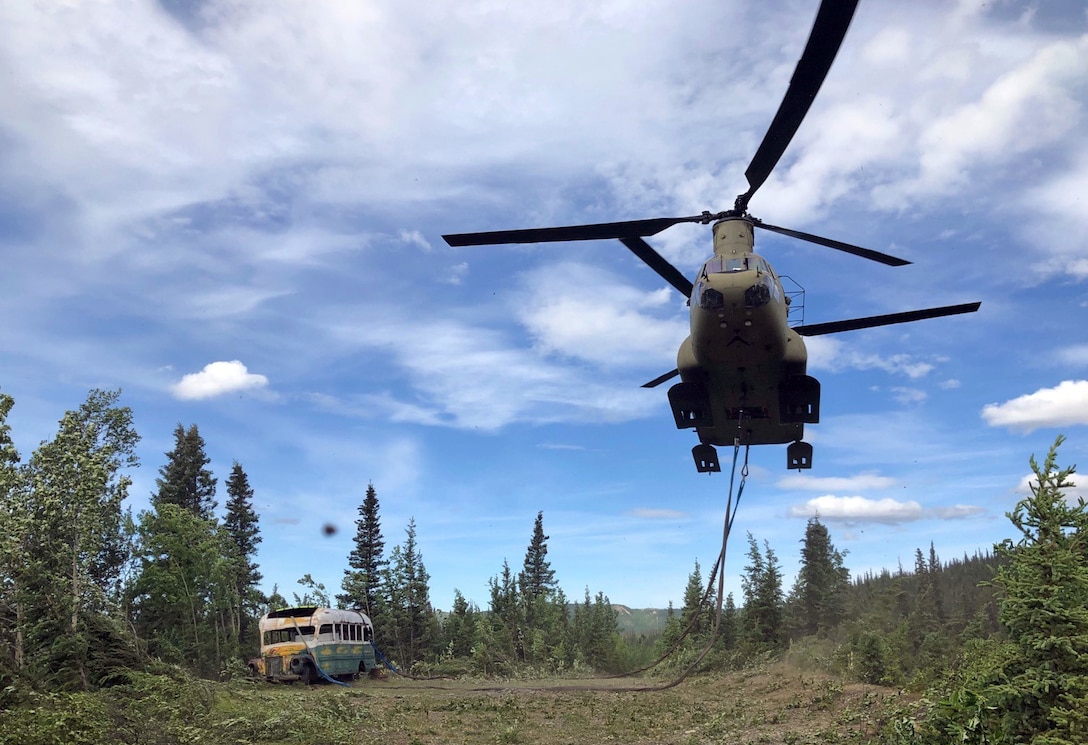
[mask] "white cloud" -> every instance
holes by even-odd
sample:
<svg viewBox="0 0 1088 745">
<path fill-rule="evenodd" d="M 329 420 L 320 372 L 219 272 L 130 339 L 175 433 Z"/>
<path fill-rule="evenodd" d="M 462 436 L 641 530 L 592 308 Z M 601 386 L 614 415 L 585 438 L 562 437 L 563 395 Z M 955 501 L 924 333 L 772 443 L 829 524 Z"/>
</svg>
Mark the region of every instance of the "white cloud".
<svg viewBox="0 0 1088 745">
<path fill-rule="evenodd" d="M 792 474 L 782 477 L 776 483 L 776 487 L 784 489 L 794 489 L 812 491 L 865 491 L 890 488 L 896 485 L 897 481 L 892 478 L 873 473 L 862 473 L 853 476 L 845 477 L 818 477 L 806 475 Z"/>
<path fill-rule="evenodd" d="M 860 496 L 843 496 L 825 495 L 807 501 L 804 505 L 793 505 L 789 511 L 790 516 L 807 518 L 817 516 L 822 520 L 849 523 L 867 523 L 898 524 L 913 522 L 925 519 L 965 519 L 980 516 L 986 512 L 983 508 L 972 505 L 956 504 L 949 507 L 924 508 L 916 500 L 903 501 L 887 498 L 877 500 Z"/>
<path fill-rule="evenodd" d="M 255 390 L 265 388 L 269 382 L 266 376 L 249 372 L 244 364 L 237 360 L 231 361 L 219 361 L 207 364 L 201 372 L 187 374 L 178 382 L 170 387 L 174 397 L 184 400 L 196 400 L 210 398 L 230 393 Z"/>
<path fill-rule="evenodd" d="M 808 517 L 819 516 L 821 520 L 851 522 L 873 522 L 891 524 L 915 521 L 924 518 L 924 512 L 920 504 L 914 500 L 903 502 L 888 498 L 876 500 L 860 496 L 843 496 L 825 495 L 807 501 L 804 505 L 796 505 L 790 508 L 789 514 L 794 517 Z"/>
<path fill-rule="evenodd" d="M 1074 426 L 1088 424 L 1088 380 L 1067 380 L 1052 388 L 1043 388 L 1034 393 L 1021 396 L 1001 404 L 988 404 L 982 409 L 981 416 L 991 426 L 1002 426 L 1027 433 L 1042 427 Z"/>
</svg>

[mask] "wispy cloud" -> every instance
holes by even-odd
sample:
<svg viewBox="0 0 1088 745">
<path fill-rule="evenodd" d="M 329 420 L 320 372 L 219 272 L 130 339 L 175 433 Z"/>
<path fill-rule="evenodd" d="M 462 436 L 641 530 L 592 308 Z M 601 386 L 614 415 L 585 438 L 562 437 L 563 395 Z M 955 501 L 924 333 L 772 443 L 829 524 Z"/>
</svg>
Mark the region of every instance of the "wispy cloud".
<svg viewBox="0 0 1088 745">
<path fill-rule="evenodd" d="M 609 368 L 634 365 L 643 366 L 655 362 L 665 365 L 675 358 L 677 348 L 687 333 L 687 321 L 674 313 L 663 319 L 659 310 L 675 291 L 669 289 L 646 293 L 624 284 L 619 278 L 592 266 L 564 261 L 522 277 L 523 290 L 514 301 L 519 317 L 543 353 L 573 357 Z"/>
<path fill-rule="evenodd" d="M 661 521 L 672 521 L 685 520 L 690 517 L 689 513 L 677 510 L 661 508 L 638 508 L 631 510 L 629 514 L 639 519 Z"/>
<path fill-rule="evenodd" d="M 811 491 L 865 491 L 891 488 L 897 484 L 896 479 L 874 473 L 862 473 L 853 476 L 845 477 L 819 477 L 808 475 L 787 475 L 777 480 L 776 487 L 783 489 L 793 489 Z"/>
<path fill-rule="evenodd" d="M 934 369 L 934 364 L 920 360 L 911 355 L 902 353 L 889 355 L 860 351 L 844 341 L 824 336 L 806 339 L 806 346 L 809 351 L 809 366 L 816 370 L 822 369 L 837 372 L 849 369 L 867 370 L 876 369 L 892 374 L 903 375 L 913 380 L 923 378 Z"/>
</svg>

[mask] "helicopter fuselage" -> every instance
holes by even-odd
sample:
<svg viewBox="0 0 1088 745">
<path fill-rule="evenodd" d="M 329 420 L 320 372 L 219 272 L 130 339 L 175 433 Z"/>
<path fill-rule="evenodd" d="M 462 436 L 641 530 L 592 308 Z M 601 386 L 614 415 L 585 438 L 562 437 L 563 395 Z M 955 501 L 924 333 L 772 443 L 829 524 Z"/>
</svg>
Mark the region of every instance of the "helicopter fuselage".
<svg viewBox="0 0 1088 745">
<path fill-rule="evenodd" d="M 691 331 L 678 351 L 677 366 L 682 381 L 669 392 L 678 427 L 695 428 L 701 442 L 708 445 L 789 443 L 802 439 L 804 421 L 818 421 L 819 384 L 806 376 L 807 353 L 803 339 L 787 325 L 789 300 L 773 267 L 753 250 L 753 223 L 741 217 L 721 221 L 714 225 L 714 255 L 704 263 L 694 282 L 690 302 Z M 805 414 L 798 417 L 797 404 L 804 404 Z M 798 384 L 804 391 L 797 393 Z"/>
</svg>

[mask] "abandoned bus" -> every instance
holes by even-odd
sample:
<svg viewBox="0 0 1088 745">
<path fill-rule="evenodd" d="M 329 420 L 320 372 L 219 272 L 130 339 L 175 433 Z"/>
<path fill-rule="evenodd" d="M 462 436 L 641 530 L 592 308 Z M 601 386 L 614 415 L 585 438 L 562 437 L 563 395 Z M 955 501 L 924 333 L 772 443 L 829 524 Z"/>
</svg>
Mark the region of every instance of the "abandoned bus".
<svg viewBox="0 0 1088 745">
<path fill-rule="evenodd" d="M 264 615 L 259 622 L 261 638 L 261 656 L 248 664 L 255 674 L 271 680 L 301 680 L 309 685 L 323 673 L 327 676 L 337 678 L 353 678 L 376 668 L 375 651 L 373 645 L 373 627 L 368 616 L 358 611 L 334 609 L 312 606 L 305 606 L 274 610 Z"/>
</svg>

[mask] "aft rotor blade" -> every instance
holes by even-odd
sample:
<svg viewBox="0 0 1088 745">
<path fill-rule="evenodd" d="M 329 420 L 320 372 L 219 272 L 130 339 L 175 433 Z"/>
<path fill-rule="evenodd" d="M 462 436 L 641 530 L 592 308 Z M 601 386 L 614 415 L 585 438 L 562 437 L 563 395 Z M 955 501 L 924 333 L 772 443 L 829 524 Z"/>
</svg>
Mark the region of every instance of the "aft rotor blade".
<svg viewBox="0 0 1088 745">
<path fill-rule="evenodd" d="M 680 374 L 678 369 L 673 369 L 673 370 L 660 376 L 657 378 L 642 385 L 643 388 L 653 388 L 679 375 Z"/>
<path fill-rule="evenodd" d="M 891 266 L 903 266 L 912 262 L 873 250 L 812 234 L 768 224 L 758 220 L 753 223 L 757 227 L 835 249 Z"/>
<path fill-rule="evenodd" d="M 802 336 L 815 336 L 896 324 L 967 313 L 971 313 L 977 311 L 982 303 L 979 302 L 919 310 L 847 320 L 798 326 L 792 329 Z"/>
<path fill-rule="evenodd" d="M 829 70 L 851 22 L 858 0 L 823 0 L 819 9 L 808 41 L 792 77 L 786 94 L 763 140 L 745 173 L 750 187 L 747 193 L 741 197 L 743 206 L 768 177 L 786 149 L 807 113 Z"/>
<path fill-rule="evenodd" d="M 645 241 L 637 237 L 620 238 L 623 244 L 659 275 L 686 297 L 691 297 L 693 285 L 682 273 L 657 252 Z"/>
<path fill-rule="evenodd" d="M 446 242 L 453 247 L 465 246 L 509 244 L 631 238 L 654 235 L 674 225 L 685 222 L 701 222 L 708 219 L 705 215 L 698 216 L 657 218 L 597 224 L 485 232 L 443 235 Z"/>
</svg>

